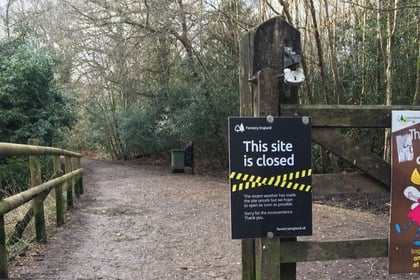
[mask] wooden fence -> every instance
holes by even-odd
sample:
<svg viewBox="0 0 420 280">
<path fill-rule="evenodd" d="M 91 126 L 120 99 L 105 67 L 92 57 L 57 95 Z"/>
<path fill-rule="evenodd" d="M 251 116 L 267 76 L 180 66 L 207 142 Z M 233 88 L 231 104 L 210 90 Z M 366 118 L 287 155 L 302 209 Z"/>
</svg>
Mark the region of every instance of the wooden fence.
<svg viewBox="0 0 420 280">
<path fill-rule="evenodd" d="M 276 17 L 260 25 L 257 29 L 246 34 L 241 40 L 240 59 L 240 108 L 241 116 L 310 116 L 312 120 L 312 140 L 352 164 L 359 172 L 343 174 L 314 174 L 312 182 L 313 192 L 326 193 L 371 192 L 389 192 L 391 181 L 390 165 L 377 155 L 338 132 L 340 128 L 377 128 L 382 129 L 391 127 L 391 110 L 420 110 L 419 106 L 374 106 L 330 105 L 298 105 L 297 87 L 287 89 L 282 78 L 285 57 L 283 51 L 287 47 L 291 47 L 300 55 L 300 33 L 281 18 Z M 297 238 L 263 238 L 242 240 L 242 280 L 261 279 L 296 279 L 296 262 L 383 257 L 388 257 L 388 238 L 332 241 L 297 241 Z M 350 189 L 345 186 L 356 186 Z"/>
<path fill-rule="evenodd" d="M 44 212 L 44 201 L 52 189 L 55 189 L 56 211 L 56 223 L 58 227 L 64 224 L 64 208 L 63 189 L 66 190 L 67 202 L 67 208 L 73 208 L 73 191 L 77 197 L 83 193 L 82 177 L 81 175 L 83 170 L 80 167 L 80 162 L 81 154 L 59 148 L 38 146 L 38 140 L 29 140 L 29 145 L 5 143 L 0 143 L 0 157 L 19 156 L 29 156 L 30 180 L 30 188 L 12 196 L 4 198 L 0 202 L 0 279 L 8 278 L 8 256 L 6 245 L 10 240 L 10 238 L 19 238 L 22 234 L 25 226 L 21 224 L 16 227 L 17 232 L 7 239 L 6 236 L 4 215 L 30 201 L 32 201 L 32 207 L 25 217 L 21 222 L 28 224 L 30 219 L 34 216 L 36 236 L 37 242 L 47 242 Z M 53 168 L 53 179 L 46 182 L 42 183 L 41 178 L 41 171 L 40 156 L 52 156 Z M 65 166 L 65 171 L 61 170 L 60 156 L 64 156 Z"/>
</svg>

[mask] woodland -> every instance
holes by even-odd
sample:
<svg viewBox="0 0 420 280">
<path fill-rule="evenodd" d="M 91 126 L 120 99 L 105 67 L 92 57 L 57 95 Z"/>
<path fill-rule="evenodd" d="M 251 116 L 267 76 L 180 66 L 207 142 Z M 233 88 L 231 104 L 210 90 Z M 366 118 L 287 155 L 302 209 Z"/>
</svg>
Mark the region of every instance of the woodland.
<svg viewBox="0 0 420 280">
<path fill-rule="evenodd" d="M 417 0 L 293 0 L 47 0 L 0 0 L 0 142 L 26 143 L 28 138 L 39 138 L 44 145 L 64 141 L 78 150 L 93 150 L 113 159 L 125 159 L 154 155 L 168 155 L 170 149 L 182 147 L 190 141 L 194 142 L 197 159 L 204 168 L 227 168 L 227 117 L 239 115 L 239 88 L 238 77 L 239 43 L 243 35 L 275 15 L 283 17 L 301 32 L 302 62 L 306 79 L 299 91 L 299 102 L 303 104 L 321 104 L 382 105 L 401 104 L 420 105 L 420 6 Z M 384 130 L 340 131 L 360 140 L 379 155 L 384 155 Z M 314 157 L 320 157 L 321 149 L 314 144 Z"/>
</svg>

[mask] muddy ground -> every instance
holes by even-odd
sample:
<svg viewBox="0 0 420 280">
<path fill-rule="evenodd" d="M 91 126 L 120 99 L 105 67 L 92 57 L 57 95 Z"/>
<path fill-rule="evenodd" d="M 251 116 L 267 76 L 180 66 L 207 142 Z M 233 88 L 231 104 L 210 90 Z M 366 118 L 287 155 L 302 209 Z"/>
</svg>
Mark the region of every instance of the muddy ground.
<svg viewBox="0 0 420 280">
<path fill-rule="evenodd" d="M 173 174 L 167 166 L 143 165 L 133 162 L 111 162 L 91 160 L 83 160 L 85 192 L 66 219 L 66 224 L 51 237 L 45 245 L 37 246 L 30 252 L 12 262 L 9 267 L 10 277 L 18 279 L 193 279 L 201 280 L 212 279 L 241 279 L 241 254 L 240 241 L 230 239 L 230 219 L 229 190 L 226 179 L 208 176 L 184 174 Z M 388 216 L 380 209 L 373 212 L 358 206 L 354 201 L 361 198 L 351 199 L 354 206 L 352 210 L 320 204 L 326 199 L 315 198 L 313 209 L 313 236 L 303 239 L 324 240 L 333 240 L 359 238 L 387 238 L 388 226 Z M 419 279 L 418 275 L 388 275 L 387 258 L 303 263 L 297 264 L 297 279 Z M 379 201 L 378 205 L 382 205 L 386 208 L 386 201 Z"/>
</svg>

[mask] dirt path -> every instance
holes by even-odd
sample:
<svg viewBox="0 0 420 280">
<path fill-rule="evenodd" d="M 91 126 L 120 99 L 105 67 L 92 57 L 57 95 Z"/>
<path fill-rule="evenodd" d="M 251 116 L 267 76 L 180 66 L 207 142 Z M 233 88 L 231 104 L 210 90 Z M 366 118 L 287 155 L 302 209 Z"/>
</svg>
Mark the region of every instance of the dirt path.
<svg viewBox="0 0 420 280">
<path fill-rule="evenodd" d="M 66 225 L 56 233 L 35 257 L 25 261 L 22 267 L 11 263 L 9 276 L 20 279 L 195 279 L 199 280 L 214 279 L 240 279 L 241 261 L 240 241 L 230 239 L 230 225 L 229 192 L 226 181 L 186 174 L 172 174 L 168 168 L 88 160 L 84 160 L 83 165 L 85 172 L 84 179 L 85 193 L 78 202 L 66 221 Z M 321 240 L 361 238 L 386 236 L 388 217 L 318 205 L 314 205 L 313 213 L 314 235 L 311 239 Z M 363 259 L 326 262 L 302 263 L 298 264 L 297 279 L 418 279 L 408 275 L 387 276 L 387 259 Z"/>
</svg>

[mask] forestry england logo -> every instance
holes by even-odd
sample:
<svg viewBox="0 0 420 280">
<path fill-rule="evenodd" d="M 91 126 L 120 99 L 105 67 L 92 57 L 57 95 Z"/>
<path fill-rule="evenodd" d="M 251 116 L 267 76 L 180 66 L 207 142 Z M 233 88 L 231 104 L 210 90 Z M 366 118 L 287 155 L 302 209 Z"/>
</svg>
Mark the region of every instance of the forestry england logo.
<svg viewBox="0 0 420 280">
<path fill-rule="evenodd" d="M 244 126 L 244 124 L 242 123 L 235 125 L 234 130 L 237 133 L 242 133 L 246 131 L 246 130 L 261 131 L 272 130 L 272 126 Z"/>
<path fill-rule="evenodd" d="M 236 133 L 237 131 L 237 133 L 241 132 L 241 133 L 245 131 L 245 127 L 244 127 L 243 123 L 236 125 L 234 129 Z"/>
</svg>

